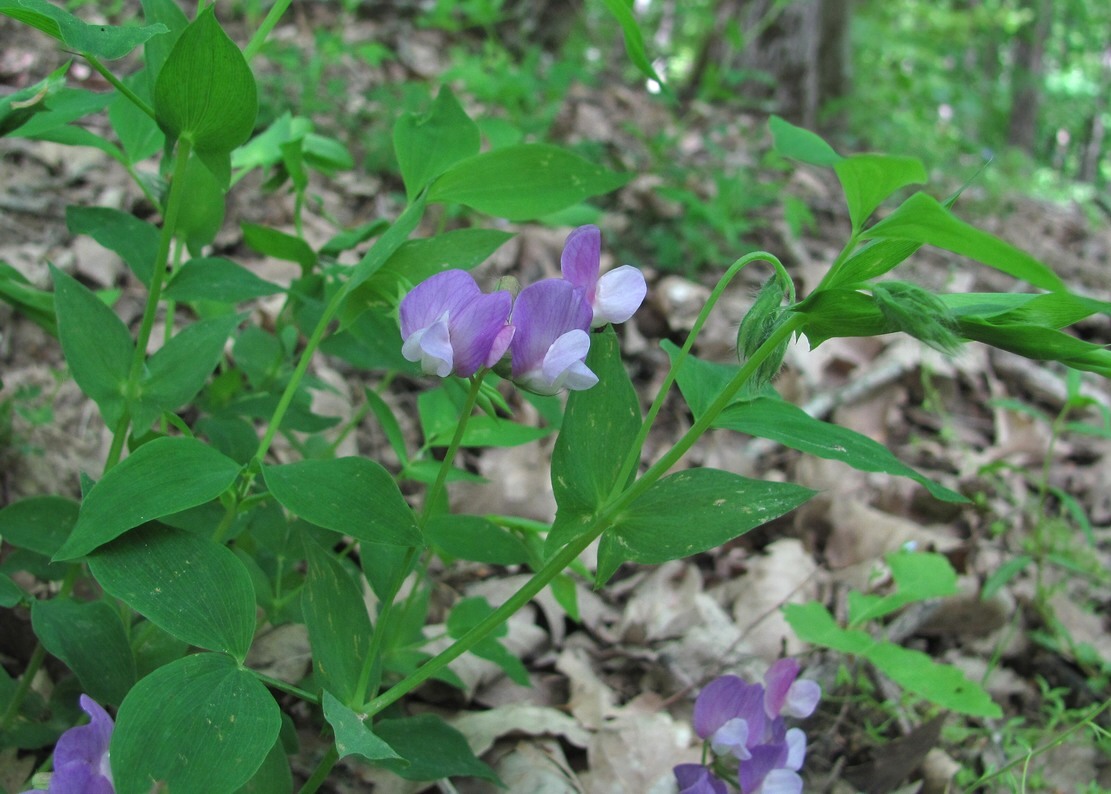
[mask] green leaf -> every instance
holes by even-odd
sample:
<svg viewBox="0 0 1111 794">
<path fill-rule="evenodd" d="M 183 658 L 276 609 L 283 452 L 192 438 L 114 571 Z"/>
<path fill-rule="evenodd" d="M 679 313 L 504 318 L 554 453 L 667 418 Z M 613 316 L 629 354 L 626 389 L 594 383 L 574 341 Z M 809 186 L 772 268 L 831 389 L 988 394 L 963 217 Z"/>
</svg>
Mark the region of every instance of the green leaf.
<svg viewBox="0 0 1111 794">
<path fill-rule="evenodd" d="M 393 143 L 409 202 L 429 183 L 459 161 L 478 154 L 481 142 L 478 127 L 461 106 L 449 88 L 445 85 L 440 91 L 430 110 L 425 114 L 405 113 L 398 118 L 393 130 Z"/>
<path fill-rule="evenodd" d="M 631 5 L 627 0 L 603 0 L 603 4 L 618 23 L 623 33 L 626 51 L 632 64 L 646 77 L 654 81 L 661 89 L 670 94 L 668 86 L 656 71 L 648 58 L 642 34 L 633 13 Z"/>
<path fill-rule="evenodd" d="M 66 222 L 68 230 L 74 235 L 87 234 L 104 247 L 118 254 L 142 283 L 149 287 L 159 242 L 159 232 L 155 227 L 128 213 L 106 207 L 84 207 L 71 205 L 66 208 Z"/>
<path fill-rule="evenodd" d="M 885 473 L 916 480 L 938 500 L 955 503 L 964 503 L 968 500 L 958 493 L 936 483 L 903 463 L 881 444 L 855 431 L 811 417 L 799 407 L 778 398 L 764 397 L 728 408 L 714 421 L 714 426 L 770 439 L 794 449 L 826 459 L 841 461 L 862 471 Z"/>
<path fill-rule="evenodd" d="M 160 125 L 172 139 L 183 138 L 189 140 L 198 151 L 229 153 L 248 138 L 253 130 L 258 104 L 255 80 L 241 52 L 218 24 L 211 6 L 201 12 L 181 34 L 157 77 L 153 94 L 154 106 Z"/>
<path fill-rule="evenodd" d="M 892 270 L 907 259 L 921 248 L 921 244 L 899 240 L 873 240 L 861 246 L 847 259 L 827 272 L 816 292 L 848 287 L 853 288 Z"/>
<path fill-rule="evenodd" d="M 954 666 L 936 662 L 924 653 L 899 646 L 892 643 L 882 642 L 870 647 L 863 656 L 886 676 L 905 689 L 945 709 L 972 716 L 994 718 L 1002 718 L 1002 711 L 983 687 L 977 683 L 968 679 L 960 669 Z"/>
<path fill-rule="evenodd" d="M 189 402 L 197 395 L 222 357 L 226 341 L 240 320 L 237 315 L 227 315 L 191 324 L 175 335 L 149 359 L 146 372 L 141 382 L 139 406 L 133 409 L 133 425 L 139 429 L 145 429 L 163 411 L 173 410 Z"/>
<path fill-rule="evenodd" d="M 246 784 L 237 790 L 236 794 L 293 794 L 293 781 L 289 763 L 280 732 L 278 737 L 263 763 Z"/>
<path fill-rule="evenodd" d="M 203 504 L 217 497 L 234 483 L 240 468 L 238 464 L 202 442 L 186 438 L 160 438 L 143 445 L 111 470 L 89 491 L 82 504 L 78 520 L 69 538 L 54 558 L 61 560 L 75 559 L 112 540 L 128 530 L 147 522 Z"/>
<path fill-rule="evenodd" d="M 63 661 L 76 675 L 84 691 L 103 705 L 120 703 L 136 681 L 136 665 L 126 631 L 118 611 L 102 600 L 84 603 L 58 597 L 48 600 L 35 600 L 32 604 L 32 625 L 35 633 L 47 651 Z"/>
<path fill-rule="evenodd" d="M 389 284 L 404 283 L 408 285 L 414 285 L 437 273 L 453 268 L 470 270 L 490 257 L 500 246 L 513 237 L 515 233 L 498 230 L 473 228 L 449 231 L 430 238 L 406 241 L 389 259 L 373 281 L 377 283 L 380 279 Z"/>
<path fill-rule="evenodd" d="M 1065 285 L 1055 273 L 1033 257 L 995 237 L 960 220 L 934 198 L 920 192 L 911 196 L 891 214 L 865 231 L 864 236 L 871 239 L 898 240 L 928 244 L 972 258 L 1037 287 L 1050 291 L 1065 291 Z"/>
<path fill-rule="evenodd" d="M 308 629 L 314 664 L 322 686 L 335 693 L 343 703 L 351 703 L 355 696 L 369 645 L 371 626 L 361 591 L 346 569 L 329 553 L 307 535 L 302 535 L 308 570 L 301 601 L 305 623 Z"/>
<path fill-rule="evenodd" d="M 387 743 L 373 733 L 371 728 L 366 725 L 363 718 L 334 697 L 329 691 L 325 690 L 322 696 L 322 703 L 325 718 L 332 727 L 335 734 L 335 743 L 340 759 L 349 755 L 359 755 L 371 761 L 386 759 L 396 759 L 405 762 Z"/>
<path fill-rule="evenodd" d="M 521 660 L 512 654 L 497 638 L 508 634 L 508 628 L 503 624 L 473 645 L 470 650 L 474 655 L 492 662 L 500 668 L 515 682 L 522 686 L 531 686 L 528 672 Z M 449 636 L 455 639 L 461 638 L 493 612 L 493 608 L 484 597 L 473 597 L 460 600 L 452 609 L 447 619 L 446 626 Z"/>
<path fill-rule="evenodd" d="M 367 542 L 409 546 L 422 546 L 421 534 L 411 510 L 401 494 L 394 479 L 380 464 L 365 458 L 347 457 L 330 460 L 306 460 L 284 465 L 263 467 L 263 475 L 270 491 L 282 505 L 308 522 Z"/>
<path fill-rule="evenodd" d="M 560 433 L 553 450 L 551 470 L 553 490 L 558 507 L 557 521 L 547 540 L 546 553 L 550 554 L 577 536 L 583 529 L 582 519 L 589 516 L 608 499 L 612 491 L 621 484 L 615 480 L 642 424 L 638 398 L 622 362 L 616 334 L 610 326 L 602 332 L 592 334 L 587 366 L 598 376 L 600 382 L 590 389 L 570 393 Z"/>
<path fill-rule="evenodd" d="M 440 514 L 428 522 L 424 529 L 426 538 L 453 558 L 499 565 L 525 564 L 529 561 L 529 550 L 519 538 L 506 530 L 479 516 Z"/>
<path fill-rule="evenodd" d="M 120 93 L 109 107 L 109 120 L 119 139 L 123 150 L 132 165 L 152 157 L 164 148 L 166 138 L 155 121 L 128 97 Z M 149 99 L 147 73 L 143 70 L 124 82 L 144 100 Z"/>
<path fill-rule="evenodd" d="M 194 646 L 228 653 L 242 663 L 245 658 L 255 630 L 255 593 L 249 573 L 240 560 L 228 548 L 205 537 L 160 526 L 146 526 L 138 529 L 98 549 L 89 559 L 90 570 L 105 589 L 170 634 Z"/>
<path fill-rule="evenodd" d="M 122 27 L 107 25 L 90 25 L 66 11 L 42 0 L 0 0 L 0 14 L 5 15 L 31 26 L 60 41 L 68 48 L 80 53 L 107 60 L 122 58 L 136 47 L 157 35 L 169 31 L 164 25 L 156 24 L 143 27 Z"/>
<path fill-rule="evenodd" d="M 563 149 L 545 144 L 523 144 L 482 153 L 458 163 L 447 171 L 432 184 L 429 194 L 429 201 L 457 202 L 483 213 L 516 221 L 535 219 L 573 205 L 588 197 L 613 191 L 629 181 L 630 175 L 611 172 Z"/>
<path fill-rule="evenodd" d="M 301 267 L 303 272 L 309 272 L 317 263 L 317 255 L 305 241 L 298 237 L 260 225 L 245 222 L 241 224 L 244 236 L 244 242 L 257 252 L 285 261 L 297 262 Z"/>
<path fill-rule="evenodd" d="M 191 157 L 187 165 L 182 181 L 178 188 L 183 196 L 173 235 L 185 242 L 191 254 L 199 255 L 202 249 L 213 242 L 224 221 L 226 204 L 224 187 L 208 167 L 199 158 Z"/>
<path fill-rule="evenodd" d="M 23 499 L 0 509 L 0 538 L 14 546 L 30 550 L 48 557 L 53 556 L 66 540 L 78 518 L 79 504 L 69 499 L 52 495 L 44 495 Z"/>
<path fill-rule="evenodd" d="M 603 535 L 599 550 L 598 583 L 606 581 L 621 563 L 627 560 L 649 564 L 655 564 L 692 555 L 721 545 L 794 509 L 809 499 L 816 492 L 798 485 L 749 479 L 729 472 L 706 468 L 699 468 L 680 472 L 661 479 L 617 516 L 613 524 Z"/>
<path fill-rule="evenodd" d="M 732 404 L 714 421 L 714 426 L 770 439 L 794 449 L 823 458 L 842 461 L 862 471 L 879 472 L 911 478 L 921 484 L 937 499 L 952 502 L 967 502 L 963 496 L 935 483 L 902 462 L 881 444 L 855 431 L 812 417 L 800 408 L 777 397 L 763 396 L 758 398 Z M 696 419 L 702 414 L 736 372 L 736 368 L 705 362 L 689 355 L 678 375 L 678 384 L 685 399 Z M 660 344 L 672 360 L 678 355 L 678 347 L 666 340 Z"/>
<path fill-rule="evenodd" d="M 115 426 L 124 410 L 124 397 L 135 347 L 127 329 L 114 312 L 89 290 L 71 277 L 51 265 L 55 289 L 55 302 L 59 336 L 68 367 L 81 390 L 98 404 L 108 426 Z"/>
<path fill-rule="evenodd" d="M 854 232 L 858 231 L 881 203 L 899 189 L 911 184 L 924 184 L 928 178 L 922 162 L 916 158 L 871 154 L 858 154 L 838 160 L 834 166 L 844 191 Z"/>
<path fill-rule="evenodd" d="M 46 100 L 63 88 L 69 67 L 68 62 L 35 84 L 14 92 L 0 99 L 0 138 L 17 130 L 35 115 L 46 111 Z"/>
<path fill-rule="evenodd" d="M 206 300 L 232 304 L 283 292 L 283 287 L 260 278 L 249 270 L 227 259 L 216 257 L 203 257 L 189 260 L 177 271 L 164 292 L 165 299 L 180 301 L 191 301 Z"/>
<path fill-rule="evenodd" d="M 501 784 L 494 771 L 474 755 L 462 734 L 435 715 L 425 714 L 413 717 L 382 720 L 375 725 L 375 733 L 398 753 L 405 761 L 383 760 L 376 763 L 407 780 L 432 780 L 460 776 L 480 777 Z"/>
<path fill-rule="evenodd" d="M 7 262 L 0 260 L 0 298 L 53 336 L 57 336 L 56 312 L 53 293 L 34 287 L 29 280 Z"/>
<path fill-rule="evenodd" d="M 154 37 L 147 41 L 144 47 L 148 92 L 152 92 L 159 73 L 181 34 L 188 26 L 189 20 L 174 0 L 140 0 L 146 22 L 153 24 L 162 23 L 170 30 L 166 34 Z"/>
<path fill-rule="evenodd" d="M 270 752 L 281 728 L 280 711 L 272 696 L 253 674 L 225 655 L 206 653 L 188 656 L 158 669 L 137 683 L 120 707 L 109 751 L 116 794 L 147 794 L 153 788 L 181 794 L 230 794 L 250 780 Z"/>
<path fill-rule="evenodd" d="M 379 238 L 352 270 L 345 287 L 349 291 L 353 291 L 378 271 L 418 227 L 425 207 L 425 199 L 422 195 L 408 206 L 402 214 Z"/>
<path fill-rule="evenodd" d="M 773 136 L 774 147 L 778 153 L 786 157 L 816 166 L 829 167 L 836 166 L 843 158 L 819 136 L 803 128 L 791 124 L 782 118 L 773 115 L 769 121 L 769 128 Z"/>
<path fill-rule="evenodd" d="M 841 628 L 822 604 L 810 602 L 805 604 L 786 604 L 783 609 L 784 615 L 797 636 L 804 641 L 859 656 L 869 661 L 885 675 L 908 691 L 912 692 L 943 708 L 972 716 L 999 717 L 1003 713 L 981 686 L 967 679 L 958 668 L 933 662 L 927 655 L 884 641 L 878 641 L 862 630 Z"/>
<path fill-rule="evenodd" d="M 894 593 L 884 596 L 850 591 L 848 595 L 848 622 L 850 627 L 856 628 L 867 621 L 879 619 L 911 603 L 957 594 L 957 573 L 943 555 L 932 553 L 915 553 L 897 552 L 885 556 L 896 586 Z"/>
</svg>

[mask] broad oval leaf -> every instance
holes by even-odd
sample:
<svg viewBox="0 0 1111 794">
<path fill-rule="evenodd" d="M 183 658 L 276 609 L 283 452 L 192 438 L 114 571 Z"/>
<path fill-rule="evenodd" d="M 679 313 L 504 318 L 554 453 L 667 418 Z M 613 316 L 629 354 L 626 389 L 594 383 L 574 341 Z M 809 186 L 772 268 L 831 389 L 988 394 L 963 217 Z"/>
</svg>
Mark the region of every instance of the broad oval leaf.
<svg viewBox="0 0 1111 794">
<path fill-rule="evenodd" d="M 154 107 L 159 123 L 171 138 L 181 137 L 191 141 L 198 151 L 227 153 L 245 141 L 252 132 L 258 107 L 256 84 L 252 73 L 240 50 L 221 28 L 210 5 L 181 34 L 158 75 L 153 92 Z"/>
<path fill-rule="evenodd" d="M 109 751 L 116 794 L 146 794 L 154 788 L 181 794 L 231 794 L 250 780 L 273 747 L 281 726 L 280 710 L 271 695 L 252 673 L 238 666 L 231 658 L 220 654 L 205 653 L 188 656 L 160 668 L 136 684 L 120 707 Z"/>
<path fill-rule="evenodd" d="M 363 458 L 348 457 L 330 460 L 307 460 L 284 465 L 263 467 L 263 473 L 267 486 L 275 498 L 286 508 L 310 523 L 351 536 L 361 541 L 407 546 L 418 546 L 422 544 L 421 534 L 410 508 L 401 494 L 394 479 L 379 463 Z"/>
<path fill-rule="evenodd" d="M 26 498 L 0 509 L 0 538 L 14 546 L 30 550 L 49 557 L 56 553 L 70 533 L 78 517 L 80 505 L 72 500 L 51 494 Z"/>
<path fill-rule="evenodd" d="M 479 154 L 458 163 L 433 182 L 429 192 L 429 200 L 457 202 L 487 214 L 513 220 L 529 220 L 553 213 L 574 205 L 591 196 L 607 193 L 620 187 L 630 180 L 630 175 L 611 172 L 561 148 L 545 144 L 521 144 Z"/>
<path fill-rule="evenodd" d="M 808 500 L 816 492 L 795 484 L 754 480 L 721 470 L 699 468 L 680 472 L 661 479 L 618 515 L 612 526 L 603 535 L 599 549 L 598 582 L 604 582 L 622 562 L 629 560 L 642 563 L 655 564 L 684 557 L 716 547 L 794 509 Z"/>
<path fill-rule="evenodd" d="M 128 213 L 108 207 L 85 207 L 73 205 L 66 208 L 66 222 L 68 230 L 73 234 L 87 234 L 104 247 L 118 254 L 142 283 L 149 288 L 152 270 L 158 249 L 159 233 L 155 227 Z"/>
<path fill-rule="evenodd" d="M 55 560 L 68 560 L 82 556 L 133 528 L 149 521 L 211 501 L 232 485 L 240 469 L 239 464 L 198 440 L 185 438 L 160 438 L 145 444 L 108 472 L 87 494 L 72 534 L 55 556 Z"/>
<path fill-rule="evenodd" d="M 64 662 L 76 675 L 86 693 L 102 704 L 120 704 L 136 680 L 136 664 L 124 625 L 117 610 L 102 600 L 84 603 L 58 597 L 50 600 L 35 600 L 32 605 L 32 624 L 35 634 L 49 652 Z"/>
<path fill-rule="evenodd" d="M 162 526 L 148 526 L 136 530 L 98 549 L 89 560 L 90 570 L 104 589 L 172 635 L 192 645 L 229 654 L 241 661 L 245 658 L 255 630 L 255 593 L 249 573 L 237 556 L 223 545 L 191 533 Z"/>
</svg>

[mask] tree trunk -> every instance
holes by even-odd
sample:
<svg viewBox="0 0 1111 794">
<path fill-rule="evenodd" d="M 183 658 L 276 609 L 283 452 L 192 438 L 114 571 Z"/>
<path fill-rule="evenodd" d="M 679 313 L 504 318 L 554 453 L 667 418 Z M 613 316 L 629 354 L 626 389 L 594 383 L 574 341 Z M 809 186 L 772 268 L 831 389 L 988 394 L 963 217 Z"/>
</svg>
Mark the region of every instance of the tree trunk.
<svg viewBox="0 0 1111 794">
<path fill-rule="evenodd" d="M 1050 0 L 1028 0 L 1027 8 L 1035 14 L 1032 21 L 1020 29 L 1015 41 L 1012 76 L 1012 99 L 1007 141 L 1010 145 L 1020 148 L 1030 154 L 1034 154 L 1039 106 L 1041 98 L 1041 86 L 1045 50 L 1052 19 L 1052 6 Z"/>
<path fill-rule="evenodd" d="M 683 96 L 688 99 L 695 95 L 712 73 L 724 74 L 749 71 L 759 73 L 763 79 L 745 78 L 738 90 L 747 101 L 764 104 L 767 109 L 806 127 L 815 128 L 822 104 L 847 94 L 849 78 L 849 26 L 852 0 L 816 0 L 788 2 L 781 0 L 719 0 L 714 12 L 714 25 L 701 47 Z M 742 45 L 737 47 L 730 29 L 740 30 Z"/>
</svg>

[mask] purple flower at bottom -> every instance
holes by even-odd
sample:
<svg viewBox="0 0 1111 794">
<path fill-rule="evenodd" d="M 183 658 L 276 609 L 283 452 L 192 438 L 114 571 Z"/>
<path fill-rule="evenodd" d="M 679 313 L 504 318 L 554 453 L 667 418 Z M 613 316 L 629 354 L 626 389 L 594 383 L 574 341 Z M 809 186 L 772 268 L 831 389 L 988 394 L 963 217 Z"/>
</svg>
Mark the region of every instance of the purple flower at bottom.
<svg viewBox="0 0 1111 794">
<path fill-rule="evenodd" d="M 679 794 L 728 794 L 728 789 L 725 783 L 716 777 L 705 767 L 699 764 L 682 764 L 674 767 L 673 771 L 675 775 L 679 790 Z"/>
<path fill-rule="evenodd" d="M 585 299 L 592 311 L 591 327 L 599 327 L 609 323 L 620 323 L 629 319 L 641 305 L 647 292 L 647 286 L 643 275 L 638 269 L 627 265 L 616 268 L 600 276 L 601 234 L 597 226 L 587 225 L 576 228 L 568 237 L 561 258 L 561 270 L 564 278 L 574 286 L 583 290 Z"/>
<path fill-rule="evenodd" d="M 810 716 L 816 707 L 821 695 L 821 688 L 816 682 L 808 680 L 796 680 L 800 669 L 797 660 L 786 658 L 777 661 L 769 669 L 765 675 L 766 694 L 764 703 L 766 715 L 771 719 L 781 715 L 803 718 Z"/>
<path fill-rule="evenodd" d="M 701 738 L 709 741 L 713 750 L 720 754 L 731 754 L 739 760 L 746 760 L 752 747 L 763 742 L 765 717 L 764 710 L 764 688 L 757 684 L 749 684 L 737 676 L 727 675 L 714 680 L 703 689 L 696 700 L 692 722 L 696 733 Z"/>
<path fill-rule="evenodd" d="M 109 745 L 114 725 L 113 721 L 104 709 L 87 695 L 81 695 L 79 702 L 82 709 L 90 716 L 90 723 L 72 728 L 64 732 L 57 742 L 54 753 L 54 769 L 47 794 L 111 794 L 115 792 L 109 761 Z"/>
<path fill-rule="evenodd" d="M 463 270 L 448 270 L 430 277 L 413 288 L 400 303 L 399 316 L 403 342 L 402 353 L 407 360 L 419 362 L 424 373 L 445 377 L 453 372 L 460 377 L 469 377 L 482 367 L 491 367 L 504 355 L 514 334 L 514 329 L 506 323 L 512 307 L 512 296 L 506 290 L 489 294 L 483 293 L 471 275 Z"/>
<path fill-rule="evenodd" d="M 512 379 L 522 387 L 538 394 L 552 395 L 564 388 L 575 390 L 588 389 L 597 383 L 598 378 L 584 363 L 589 350 L 591 310 L 581 291 L 561 279 L 546 279 L 526 287 L 517 297 L 511 319 L 515 332 L 509 347 Z"/>
</svg>

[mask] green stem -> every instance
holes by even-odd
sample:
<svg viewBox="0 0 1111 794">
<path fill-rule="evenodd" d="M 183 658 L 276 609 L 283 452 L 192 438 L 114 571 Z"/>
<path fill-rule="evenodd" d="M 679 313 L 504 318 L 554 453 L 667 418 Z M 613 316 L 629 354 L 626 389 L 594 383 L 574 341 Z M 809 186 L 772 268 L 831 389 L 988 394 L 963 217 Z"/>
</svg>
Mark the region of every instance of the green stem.
<svg viewBox="0 0 1111 794">
<path fill-rule="evenodd" d="M 318 764 L 312 775 L 299 790 L 299 794 L 312 794 L 318 790 L 325 780 L 334 765 L 338 759 L 338 750 L 333 742 Z"/>
<path fill-rule="evenodd" d="M 694 343 L 710 313 L 732 279 L 745 267 L 755 261 L 766 261 L 773 265 L 788 288 L 790 302 L 794 302 L 794 284 L 780 260 L 769 253 L 758 251 L 742 257 L 732 264 L 718 282 L 697 318 L 678 355 L 672 363 L 653 403 L 650 407 L 617 477 L 611 498 L 616 497 L 620 489 L 624 487 L 640 462 L 643 447 L 652 426 L 667 397 L 680 369 L 685 362 Z"/>
<path fill-rule="evenodd" d="M 542 567 L 535 575 L 507 600 L 445 650 L 421 666 L 418 670 L 363 706 L 360 712 L 370 716 L 377 714 L 426 681 L 483 639 L 542 591 L 545 586 L 575 560 L 603 530 L 608 523 L 608 518 L 599 517 L 590 531 L 565 546 Z"/>
<path fill-rule="evenodd" d="M 741 388 L 757 370 L 766 358 L 774 352 L 777 347 L 805 325 L 806 319 L 803 315 L 795 314 L 772 333 L 743 365 L 718 396 L 675 445 L 628 488 L 610 501 L 614 512 L 621 510 L 640 496 L 677 463 L 712 424 L 721 412 L 730 405 Z"/>
<path fill-rule="evenodd" d="M 183 181 L 186 166 L 191 153 L 191 144 L 184 138 L 179 141 L 174 169 L 164 216 L 146 304 L 136 342 L 127 383 L 127 400 L 122 417 L 118 425 L 104 470 L 108 472 L 119 460 L 130 419 L 130 403 L 136 396 L 148 345 L 159 305 L 172 240 L 181 206 L 183 193 L 180 188 Z"/>
<path fill-rule="evenodd" d="M 87 53 L 82 53 L 90 66 L 146 115 L 157 121 L 155 110 L 138 96 L 103 65 L 97 57 Z"/>
<path fill-rule="evenodd" d="M 471 377 L 471 384 L 454 435 L 447 448 L 436 478 L 428 492 L 419 519 L 419 524 L 423 527 L 430 518 L 433 507 L 445 485 L 447 476 L 453 464 L 454 458 L 462 442 L 463 436 L 470 417 L 476 405 L 482 382 L 488 370 L 483 369 L 477 374 Z"/>
<path fill-rule="evenodd" d="M 1075 724 L 1062 731 L 1046 742 L 1022 756 L 1016 757 L 999 769 L 987 774 L 974 783 L 967 791 L 974 791 L 982 787 L 988 782 L 1002 775 L 1013 768 L 1064 743 L 1071 735 L 1079 730 L 1092 724 L 1099 715 L 1111 708 L 1111 699 L 1092 709 L 1086 716 Z"/>
<path fill-rule="evenodd" d="M 255 670 L 247 668 L 251 674 L 252 674 L 264 684 L 272 688 L 280 690 L 292 695 L 306 702 L 318 705 L 320 704 L 320 697 L 310 692 Z"/>
<path fill-rule="evenodd" d="M 611 523 L 613 517 L 647 490 L 675 464 L 710 426 L 714 420 L 733 400 L 737 391 L 742 387 L 771 353 L 806 322 L 803 316 L 795 315 L 769 336 L 742 367 L 712 404 L 670 451 L 645 472 L 637 481 L 600 507 L 589 530 L 567 544 L 536 572 L 534 576 L 507 600 L 445 650 L 424 664 L 415 672 L 365 704 L 360 711 L 370 716 L 378 713 L 426 681 L 486 637 L 538 594 L 558 575 L 574 562 L 585 550 Z"/>
<path fill-rule="evenodd" d="M 292 0 L 277 0 L 269 11 L 259 27 L 250 40 L 243 52 L 244 58 L 249 61 L 257 54 L 264 44 L 268 36 L 290 5 Z"/>
<path fill-rule="evenodd" d="M 355 703 L 363 703 L 369 687 L 372 691 L 371 697 L 375 696 L 380 685 L 381 650 L 392 629 L 392 622 L 397 594 L 421 551 L 418 547 L 410 547 L 389 592 L 383 599 L 377 622 L 364 663 L 354 697 Z M 428 492 L 418 522 L 421 527 L 425 526 L 431 517 L 434 506 L 445 486 L 447 476 L 462 442 L 466 427 L 477 403 L 483 380 L 488 371 L 484 369 L 470 379 L 470 387 L 453 436 L 447 448 L 435 481 Z"/>
<path fill-rule="evenodd" d="M 7 708 L 0 720 L 0 737 L 5 734 L 17 715 L 20 707 L 30 689 L 32 681 L 44 662 L 46 653 L 43 645 L 39 642 L 36 646 L 25 670 L 20 678 L 16 691 L 12 695 Z"/>
</svg>

